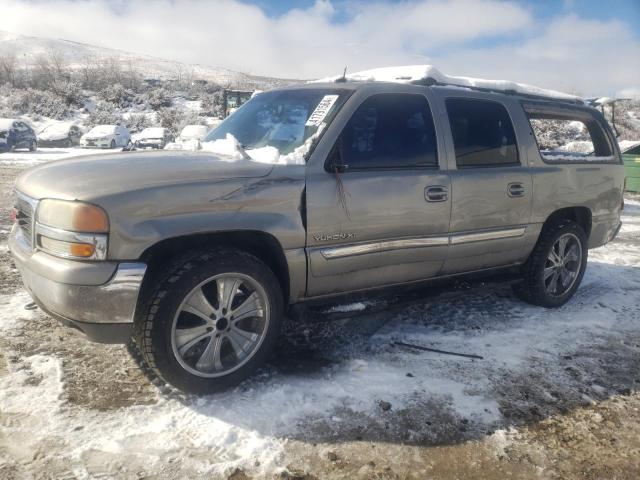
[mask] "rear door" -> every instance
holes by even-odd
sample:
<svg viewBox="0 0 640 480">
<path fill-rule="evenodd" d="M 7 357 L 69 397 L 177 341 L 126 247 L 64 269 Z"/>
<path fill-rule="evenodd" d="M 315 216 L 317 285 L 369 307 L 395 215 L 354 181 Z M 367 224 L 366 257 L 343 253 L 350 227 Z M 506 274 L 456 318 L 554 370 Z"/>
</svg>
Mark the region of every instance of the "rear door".
<svg viewBox="0 0 640 480">
<path fill-rule="evenodd" d="M 480 93 L 476 96 L 442 96 L 442 106 L 447 119 L 445 123 L 450 132 L 448 138 L 451 143 L 449 162 L 452 187 L 452 206 L 449 255 L 443 269 L 444 275 L 513 264 L 528 256 L 528 247 L 535 235 L 530 226 L 532 199 L 532 180 L 529 168 L 518 147 L 516 131 L 508 107 L 503 103 Z"/>
<path fill-rule="evenodd" d="M 307 213 L 308 295 L 316 296 L 411 281 L 434 276 L 440 272 L 448 249 L 448 233 L 451 203 L 449 175 L 439 161 L 441 149 L 425 89 L 398 86 L 395 93 L 367 93 L 361 90 L 355 93 L 336 118 L 326 136 L 338 140 L 317 150 L 307 169 Z"/>
</svg>

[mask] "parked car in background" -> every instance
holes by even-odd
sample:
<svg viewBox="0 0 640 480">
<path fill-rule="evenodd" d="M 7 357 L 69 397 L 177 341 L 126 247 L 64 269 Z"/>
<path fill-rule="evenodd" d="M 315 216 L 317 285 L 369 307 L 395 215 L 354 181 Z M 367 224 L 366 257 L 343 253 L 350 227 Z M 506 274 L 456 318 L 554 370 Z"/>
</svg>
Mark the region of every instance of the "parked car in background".
<svg viewBox="0 0 640 480">
<path fill-rule="evenodd" d="M 204 125 L 186 125 L 182 130 L 177 140 L 180 144 L 181 143 L 192 140 L 197 140 L 200 142 L 205 138 L 208 132 L 208 127 Z"/>
<path fill-rule="evenodd" d="M 129 144 L 131 137 L 127 128 L 117 125 L 97 125 L 88 132 L 83 135 L 80 140 L 80 146 L 84 148 L 108 148 L 113 149 L 119 147 L 125 147 Z"/>
<path fill-rule="evenodd" d="M 136 148 L 143 148 L 162 149 L 169 143 L 174 142 L 174 137 L 169 129 L 161 127 L 149 127 L 134 136 L 133 145 Z"/>
<path fill-rule="evenodd" d="M 209 128 L 203 125 L 187 125 L 182 130 L 175 142 L 169 143 L 165 146 L 165 149 L 170 150 L 180 150 L 195 151 L 201 149 L 201 143 L 207 135 Z"/>
<path fill-rule="evenodd" d="M 70 147 L 79 145 L 82 132 L 80 128 L 72 123 L 68 122 L 48 124 L 37 135 L 38 142 L 41 147 Z"/>
<path fill-rule="evenodd" d="M 24 121 L 16 119 L 0 119 L 0 152 L 5 151 L 9 151 L 17 149 L 27 149 L 31 151 L 37 150 L 37 138 L 33 129 Z"/>
</svg>

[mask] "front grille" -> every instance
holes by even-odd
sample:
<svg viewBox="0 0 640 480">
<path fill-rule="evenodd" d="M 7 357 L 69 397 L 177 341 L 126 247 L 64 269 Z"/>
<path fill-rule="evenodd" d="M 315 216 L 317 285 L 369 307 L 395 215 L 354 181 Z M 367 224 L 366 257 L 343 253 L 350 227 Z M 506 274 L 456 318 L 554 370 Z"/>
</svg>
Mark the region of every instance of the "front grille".
<svg viewBox="0 0 640 480">
<path fill-rule="evenodd" d="M 34 203 L 20 196 L 18 196 L 16 200 L 16 219 L 18 226 L 21 230 L 27 243 L 32 247 L 33 233 L 33 227 L 34 221 L 33 217 L 34 211 Z"/>
</svg>

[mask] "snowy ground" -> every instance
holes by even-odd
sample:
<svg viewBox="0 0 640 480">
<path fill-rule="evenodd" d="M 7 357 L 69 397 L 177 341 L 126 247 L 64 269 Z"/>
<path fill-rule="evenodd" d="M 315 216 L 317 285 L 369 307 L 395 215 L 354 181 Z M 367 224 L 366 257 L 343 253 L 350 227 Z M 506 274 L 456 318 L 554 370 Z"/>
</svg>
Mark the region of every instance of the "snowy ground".
<svg viewBox="0 0 640 480">
<path fill-rule="evenodd" d="M 97 149 L 82 149 L 76 147 L 72 148 L 39 148 L 36 152 L 22 151 L 22 150 L 11 152 L 0 153 L 0 168 L 5 166 L 22 167 L 32 167 L 46 162 L 68 158 L 76 157 L 82 155 L 91 155 L 110 152 L 109 150 Z M 116 152 L 119 150 L 115 150 L 111 152 Z"/>
<path fill-rule="evenodd" d="M 591 251 L 588 271 L 575 298 L 558 311 L 535 308 L 519 302 L 506 285 L 493 282 L 456 284 L 451 292 L 435 295 L 427 288 L 422 299 L 370 316 L 368 302 L 333 307 L 332 312 L 353 313 L 353 319 L 335 323 L 335 342 L 328 342 L 320 351 L 282 346 L 262 374 L 230 392 L 206 398 L 185 397 L 157 389 L 140 372 L 124 347 L 92 344 L 39 312 L 23 309 L 28 300 L 11 265 L 5 241 L 9 227 L 3 219 L 0 234 L 0 478 L 191 478 L 206 475 L 210 478 L 340 478 L 577 478 L 636 478 L 640 468 L 640 301 L 640 198 L 628 198 L 620 237 L 605 247 Z M 0 154 L 0 214 L 8 219 L 10 185 L 17 173 L 30 164 L 28 154 Z M 420 352 L 395 345 L 394 340 L 483 356 L 478 360 Z M 359 334 L 357 326 L 374 318 L 382 327 L 371 335 Z"/>
</svg>

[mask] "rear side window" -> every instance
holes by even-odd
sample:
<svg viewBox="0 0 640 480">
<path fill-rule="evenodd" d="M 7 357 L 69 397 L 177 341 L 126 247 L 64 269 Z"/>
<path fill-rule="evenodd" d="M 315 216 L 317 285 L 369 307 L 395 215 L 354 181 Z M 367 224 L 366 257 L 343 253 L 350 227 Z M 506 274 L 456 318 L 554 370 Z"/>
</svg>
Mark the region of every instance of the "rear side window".
<svg viewBox="0 0 640 480">
<path fill-rule="evenodd" d="M 413 94 L 378 94 L 366 99 L 355 112 L 345 127 L 339 139 L 342 161 L 350 169 L 433 167 L 437 166 L 437 153 L 435 129 L 429 105 L 424 96 Z"/>
<path fill-rule="evenodd" d="M 547 162 L 598 161 L 615 161 L 610 141 L 603 127 L 593 113 L 585 110 L 558 106 L 545 106 L 533 104 L 525 104 L 524 108 L 530 122 L 542 159 Z"/>
<path fill-rule="evenodd" d="M 519 164 L 518 153 L 513 125 L 505 107 L 498 102 L 470 99 L 447 99 L 446 104 L 455 150 L 457 167 L 461 168 L 470 167 L 489 167 Z"/>
</svg>

